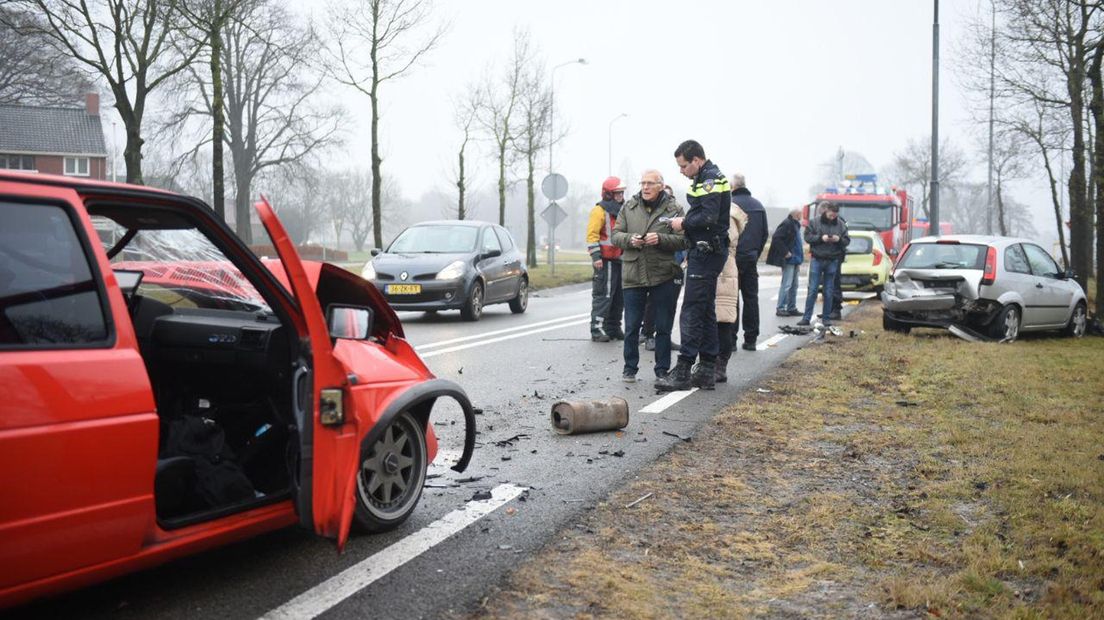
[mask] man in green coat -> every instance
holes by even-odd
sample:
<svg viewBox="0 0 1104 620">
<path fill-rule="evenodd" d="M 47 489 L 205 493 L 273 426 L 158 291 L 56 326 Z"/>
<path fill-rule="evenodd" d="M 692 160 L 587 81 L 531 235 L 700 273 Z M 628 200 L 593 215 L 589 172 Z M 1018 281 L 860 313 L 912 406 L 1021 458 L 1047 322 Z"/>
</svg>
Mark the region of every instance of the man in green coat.
<svg viewBox="0 0 1104 620">
<path fill-rule="evenodd" d="M 613 229 L 612 243 L 622 249 L 622 276 L 626 333 L 623 348 L 624 362 L 623 381 L 635 383 L 639 360 L 639 334 L 646 305 L 651 302 L 655 312 L 655 374 L 657 378 L 665 377 L 670 368 L 671 356 L 671 331 L 674 319 L 674 305 L 672 297 L 678 293 L 673 280 L 681 276 L 681 268 L 674 260 L 674 253 L 687 247 L 683 233 L 673 231 L 667 222 L 671 218 L 682 217 L 684 212 L 673 197 L 663 191 L 665 181 L 658 170 L 648 170 L 643 173 L 639 192 L 625 203 Z"/>
</svg>

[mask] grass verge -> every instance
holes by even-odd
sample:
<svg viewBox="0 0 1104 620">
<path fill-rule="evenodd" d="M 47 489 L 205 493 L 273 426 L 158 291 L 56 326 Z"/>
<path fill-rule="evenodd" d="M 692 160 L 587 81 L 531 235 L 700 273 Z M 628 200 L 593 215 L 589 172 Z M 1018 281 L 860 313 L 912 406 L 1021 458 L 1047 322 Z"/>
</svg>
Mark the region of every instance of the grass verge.
<svg viewBox="0 0 1104 620">
<path fill-rule="evenodd" d="M 571 284 L 592 281 L 594 270 L 590 264 L 564 263 L 557 262 L 555 269 L 555 274 L 551 274 L 551 268 L 545 263 L 529 269 L 530 285 L 531 289 L 538 290 Z"/>
<path fill-rule="evenodd" d="M 1011 345 L 966 343 L 938 330 L 918 330 L 908 336 L 881 332 L 878 305 L 861 308 L 843 327 L 863 333 L 803 348 L 756 390 L 747 392 L 698 432 L 692 443 L 678 445 L 569 527 L 520 569 L 474 613 L 480 617 L 546 617 L 718 618 L 770 615 L 801 617 L 914 617 L 918 614 L 965 617 L 1104 617 L 1104 338 L 1031 337 Z M 654 496 L 629 509 L 625 506 L 648 493 Z M 753 363 L 742 351 L 731 363 Z"/>
</svg>

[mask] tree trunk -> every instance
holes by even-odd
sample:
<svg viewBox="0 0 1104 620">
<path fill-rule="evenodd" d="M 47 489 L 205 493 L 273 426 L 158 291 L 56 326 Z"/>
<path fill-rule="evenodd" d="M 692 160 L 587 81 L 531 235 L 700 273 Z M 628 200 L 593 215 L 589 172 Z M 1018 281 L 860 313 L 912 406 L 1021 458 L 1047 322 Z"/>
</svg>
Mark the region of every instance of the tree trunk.
<svg viewBox="0 0 1104 620">
<path fill-rule="evenodd" d="M 465 205 L 465 193 L 466 189 L 465 168 L 465 150 L 466 144 L 460 148 L 458 159 L 459 170 L 457 183 L 458 193 L 458 220 L 464 220 L 466 216 Z"/>
<path fill-rule="evenodd" d="M 244 157 L 242 163 L 235 161 L 235 177 L 237 190 L 235 197 L 235 228 L 238 236 L 248 245 L 253 243 L 250 213 L 250 205 L 252 173 L 244 163 Z"/>
<path fill-rule="evenodd" d="M 498 183 L 499 205 L 499 225 L 505 227 L 506 195 L 506 141 L 499 142 L 499 176 Z"/>
<path fill-rule="evenodd" d="M 214 19 L 209 35 L 210 39 L 211 55 L 210 65 L 212 84 L 212 152 L 213 208 L 220 218 L 225 220 L 224 150 L 225 125 L 221 60 L 222 52 L 221 22 L 222 0 L 215 0 Z"/>
<path fill-rule="evenodd" d="M 1049 185 L 1056 218 L 1056 228 L 1059 240 L 1064 268 L 1070 269 L 1070 261 L 1065 236 L 1065 230 L 1061 207 L 1061 203 L 1059 199 L 1056 179 L 1053 172 L 1048 150 L 1040 139 L 1039 144 L 1043 158 L 1044 166 L 1048 176 Z"/>
<path fill-rule="evenodd" d="M 1084 95 L 1085 72 L 1083 39 L 1074 39 L 1070 56 L 1070 66 L 1067 76 L 1067 90 L 1070 100 L 1069 108 L 1072 134 L 1072 167 L 1068 187 L 1070 210 L 1071 263 L 1079 284 L 1087 291 L 1087 281 L 1092 273 L 1093 214 L 1087 202 L 1087 189 L 1085 165 L 1084 112 L 1085 114 Z"/>
<path fill-rule="evenodd" d="M 1006 223 L 1005 211 L 1004 206 L 1002 190 L 1002 175 L 998 172 L 996 176 L 995 195 L 997 207 L 998 227 L 1001 236 L 1008 236 L 1009 234 Z"/>
<path fill-rule="evenodd" d="M 372 203 L 372 223 L 374 247 L 383 248 L 382 233 L 382 215 L 381 192 L 382 187 L 381 166 L 381 158 L 379 154 L 379 138 L 378 134 L 379 108 L 378 90 L 380 85 L 379 46 L 380 38 L 378 31 L 380 20 L 380 2 L 371 2 L 372 35 L 370 55 L 371 65 L 371 85 L 370 92 L 371 114 L 371 147 Z"/>
<path fill-rule="evenodd" d="M 1104 76 L 1102 72 L 1104 61 L 1104 42 L 1097 41 L 1090 67 L 1091 96 L 1089 105 L 1095 129 L 1095 143 L 1092 162 L 1092 176 L 1094 189 L 1096 224 L 1096 284 L 1097 288 L 1095 299 L 1096 315 L 1100 316 L 1101 309 L 1104 309 L 1104 287 L 1101 282 L 1104 271 Z"/>
<path fill-rule="evenodd" d="M 126 143 L 123 155 L 126 168 L 126 182 L 130 184 L 144 185 L 144 181 L 142 173 L 141 164 L 142 157 L 141 150 L 144 143 L 140 133 L 141 118 L 122 103 L 117 103 L 116 108 L 123 122 L 126 135 Z M 119 101 L 118 95 L 116 95 L 117 101 Z"/>
<path fill-rule="evenodd" d="M 527 176 L 527 267 L 537 267 L 535 228 L 535 200 L 534 177 L 534 159 L 533 150 L 531 147 L 527 156 L 528 171 Z"/>
</svg>

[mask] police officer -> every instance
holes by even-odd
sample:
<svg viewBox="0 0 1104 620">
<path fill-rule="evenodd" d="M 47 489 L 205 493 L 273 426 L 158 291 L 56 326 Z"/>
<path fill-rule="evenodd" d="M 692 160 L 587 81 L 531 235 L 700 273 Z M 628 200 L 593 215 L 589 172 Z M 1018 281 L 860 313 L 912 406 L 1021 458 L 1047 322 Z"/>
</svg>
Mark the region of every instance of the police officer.
<svg viewBox="0 0 1104 620">
<path fill-rule="evenodd" d="M 715 303 L 717 281 L 728 255 L 728 232 L 730 213 L 730 185 L 717 166 L 707 159 L 702 145 L 695 140 L 687 140 L 679 145 L 674 154 L 681 173 L 692 181 L 687 196 L 689 207 L 685 217 L 671 219 L 670 224 L 675 231 L 685 231 L 689 246 L 682 310 L 680 315 L 681 349 L 676 366 L 667 376 L 655 384 L 658 391 L 686 390 L 692 386 L 713 390 L 716 358 L 719 350 Z M 691 377 L 691 368 L 699 357 L 700 361 Z"/>
</svg>

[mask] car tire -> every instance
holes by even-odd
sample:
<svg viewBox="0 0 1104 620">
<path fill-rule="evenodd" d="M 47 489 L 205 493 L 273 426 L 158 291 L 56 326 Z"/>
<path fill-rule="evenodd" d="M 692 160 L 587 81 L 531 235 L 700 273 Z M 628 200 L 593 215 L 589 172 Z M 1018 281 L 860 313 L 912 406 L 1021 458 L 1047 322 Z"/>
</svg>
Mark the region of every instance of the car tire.
<svg viewBox="0 0 1104 620">
<path fill-rule="evenodd" d="M 909 334 L 911 330 L 911 326 L 896 320 L 884 313 L 883 314 L 883 330 L 905 334 Z"/>
<path fill-rule="evenodd" d="M 355 518 L 358 529 L 370 533 L 377 533 L 391 530 L 403 523 L 417 507 L 425 481 L 428 462 L 425 429 L 410 412 L 406 411 L 398 415 L 371 446 L 362 445 L 360 462 L 356 479 L 356 495 Z"/>
<path fill-rule="evenodd" d="M 478 321 L 481 317 L 483 311 L 484 293 L 482 282 L 476 281 L 472 286 L 467 300 L 461 310 L 461 317 L 467 321 Z"/>
<path fill-rule="evenodd" d="M 1012 304 L 1005 305 L 989 325 L 989 336 L 993 339 L 999 342 L 1014 342 L 1018 337 L 1021 321 L 1021 315 L 1019 306 Z"/>
<path fill-rule="evenodd" d="M 509 307 L 512 313 L 517 314 L 524 313 L 527 308 L 528 298 L 528 280 L 524 277 L 520 279 L 518 293 L 516 297 L 509 301 Z"/>
<path fill-rule="evenodd" d="M 1074 338 L 1078 338 L 1083 337 L 1086 331 L 1088 321 L 1087 318 L 1087 308 L 1085 302 L 1079 302 L 1075 307 L 1066 326 L 1062 331 L 1063 335 Z"/>
</svg>

